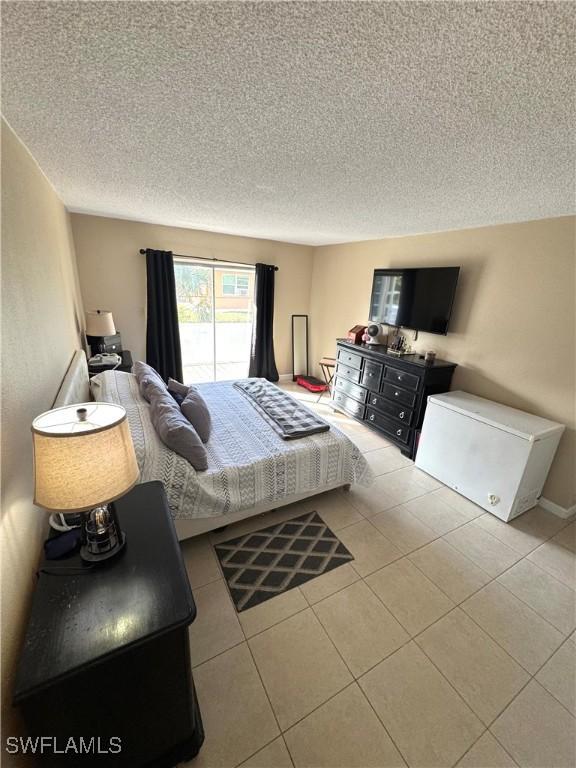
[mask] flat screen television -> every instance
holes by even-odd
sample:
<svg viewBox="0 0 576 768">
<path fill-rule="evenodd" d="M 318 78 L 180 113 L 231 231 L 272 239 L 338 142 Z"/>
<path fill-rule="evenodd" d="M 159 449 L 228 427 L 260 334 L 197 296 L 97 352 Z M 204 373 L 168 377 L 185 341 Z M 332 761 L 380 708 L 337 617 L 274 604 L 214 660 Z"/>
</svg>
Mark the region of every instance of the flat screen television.
<svg viewBox="0 0 576 768">
<path fill-rule="evenodd" d="M 370 322 L 407 328 L 430 333 L 445 335 L 448 330 L 460 267 L 439 267 L 435 268 L 375 269 L 373 281 L 369 318 Z"/>
</svg>

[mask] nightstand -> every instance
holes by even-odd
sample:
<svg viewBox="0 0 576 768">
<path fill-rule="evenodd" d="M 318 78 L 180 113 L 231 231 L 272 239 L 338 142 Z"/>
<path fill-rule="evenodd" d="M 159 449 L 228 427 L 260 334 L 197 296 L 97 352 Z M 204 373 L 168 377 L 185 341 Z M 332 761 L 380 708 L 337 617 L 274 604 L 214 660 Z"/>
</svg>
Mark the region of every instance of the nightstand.
<svg viewBox="0 0 576 768">
<path fill-rule="evenodd" d="M 115 370 L 130 373 L 132 368 L 133 362 L 132 355 L 130 350 L 122 350 L 120 354 L 122 358 L 122 361 L 120 365 L 116 367 L 114 365 L 106 366 L 92 366 L 88 365 L 89 376 L 91 377 L 106 370 Z"/>
<path fill-rule="evenodd" d="M 123 552 L 107 563 L 89 569 L 77 556 L 42 562 L 16 677 L 14 703 L 20 707 L 30 736 L 52 736 L 56 749 L 63 749 L 70 737 L 97 740 L 101 753 L 56 754 L 54 748 L 46 750 L 38 764 L 49 766 L 97 766 L 166 768 L 195 757 L 203 742 L 204 734 L 191 671 L 188 630 L 197 613 L 163 486 L 158 481 L 140 484 L 116 502 L 117 514 L 128 541 Z M 119 743 L 110 738 L 120 739 L 121 752 L 113 753 Z"/>
</svg>

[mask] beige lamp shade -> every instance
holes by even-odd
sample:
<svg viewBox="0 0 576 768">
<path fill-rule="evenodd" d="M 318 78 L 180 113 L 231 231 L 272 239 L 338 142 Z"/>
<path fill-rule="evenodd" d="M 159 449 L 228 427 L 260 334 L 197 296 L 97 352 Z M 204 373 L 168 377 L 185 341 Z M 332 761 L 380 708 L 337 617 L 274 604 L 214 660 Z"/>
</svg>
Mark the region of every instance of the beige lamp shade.
<svg viewBox="0 0 576 768">
<path fill-rule="evenodd" d="M 35 484 L 34 503 L 48 510 L 58 512 L 85 511 L 119 498 L 134 486 L 139 476 L 139 471 L 124 408 L 115 404 L 98 402 L 70 405 L 43 413 L 34 420 L 32 426 L 34 450 L 34 480 Z"/>
<path fill-rule="evenodd" d="M 102 337 L 116 334 L 116 330 L 111 310 L 93 310 L 86 312 L 86 334 L 90 336 Z"/>
</svg>

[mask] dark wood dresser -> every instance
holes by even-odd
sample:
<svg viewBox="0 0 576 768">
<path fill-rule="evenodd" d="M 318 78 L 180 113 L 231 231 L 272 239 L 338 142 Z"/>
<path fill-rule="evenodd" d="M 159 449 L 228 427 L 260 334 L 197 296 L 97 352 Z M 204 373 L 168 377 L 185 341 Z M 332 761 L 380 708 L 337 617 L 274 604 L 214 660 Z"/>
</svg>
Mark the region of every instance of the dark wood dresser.
<svg viewBox="0 0 576 768">
<path fill-rule="evenodd" d="M 417 436 L 422 425 L 428 396 L 448 391 L 456 364 L 438 359 L 429 364 L 418 354 L 399 356 L 389 354 L 385 346 L 364 344 L 356 345 L 344 340 L 337 340 L 337 362 L 332 397 L 332 406 L 380 431 L 401 449 L 403 454 L 413 459 L 417 448 Z"/>
<path fill-rule="evenodd" d="M 163 486 L 159 481 L 140 484 L 116 502 L 117 515 L 127 538 L 125 550 L 112 560 L 91 568 L 83 564 L 78 555 L 43 562 L 33 597 L 31 613 L 16 678 L 14 702 L 21 708 L 30 737 L 50 737 L 36 752 L 36 761 L 43 766 L 129 767 L 168 768 L 195 756 L 205 738 L 191 673 L 188 627 L 195 617 L 196 609 Z"/>
</svg>

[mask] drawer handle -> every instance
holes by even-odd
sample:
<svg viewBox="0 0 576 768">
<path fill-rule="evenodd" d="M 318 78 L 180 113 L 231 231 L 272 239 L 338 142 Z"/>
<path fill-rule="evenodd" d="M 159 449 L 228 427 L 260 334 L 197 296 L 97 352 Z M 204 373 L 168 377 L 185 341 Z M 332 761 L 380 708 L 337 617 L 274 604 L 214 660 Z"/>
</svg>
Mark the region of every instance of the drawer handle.
<svg viewBox="0 0 576 768">
<path fill-rule="evenodd" d="M 403 377 L 402 374 L 398 374 L 397 376 L 397 380 L 400 381 L 402 381 Z"/>
<path fill-rule="evenodd" d="M 368 372 L 368 374 L 370 377 L 374 375 L 373 372 L 369 371 L 371 372 Z"/>
<path fill-rule="evenodd" d="M 402 429 L 398 429 L 396 432 L 397 436 L 401 436 L 402 432 Z"/>
<path fill-rule="evenodd" d="M 373 405 L 377 404 L 377 398 L 373 398 L 372 400 L 372 404 L 375 404 Z"/>
<path fill-rule="evenodd" d="M 401 411 L 403 412 L 400 412 L 399 417 L 400 419 L 404 419 L 405 415 L 405 412 Z"/>
<path fill-rule="evenodd" d="M 373 414 L 371 415 L 370 415 L 369 419 L 371 420 L 369 421 L 374 421 L 375 417 Z"/>
<path fill-rule="evenodd" d="M 397 397 L 401 394 L 400 393 L 399 391 L 395 391 L 394 395 Z"/>
</svg>

